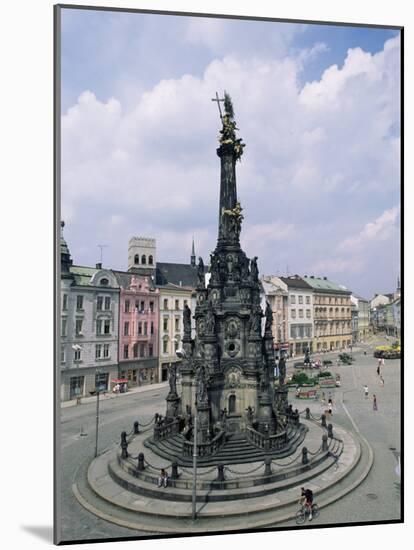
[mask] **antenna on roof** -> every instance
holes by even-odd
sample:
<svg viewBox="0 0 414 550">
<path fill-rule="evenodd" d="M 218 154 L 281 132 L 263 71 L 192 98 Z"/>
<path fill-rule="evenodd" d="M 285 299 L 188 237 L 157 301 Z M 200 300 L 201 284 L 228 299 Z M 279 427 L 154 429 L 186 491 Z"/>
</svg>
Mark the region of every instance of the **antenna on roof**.
<svg viewBox="0 0 414 550">
<path fill-rule="evenodd" d="M 109 245 L 103 244 L 99 244 L 97 245 L 100 249 L 100 262 L 102 266 L 103 260 L 103 248 L 108 247 L 109 247 Z"/>
</svg>

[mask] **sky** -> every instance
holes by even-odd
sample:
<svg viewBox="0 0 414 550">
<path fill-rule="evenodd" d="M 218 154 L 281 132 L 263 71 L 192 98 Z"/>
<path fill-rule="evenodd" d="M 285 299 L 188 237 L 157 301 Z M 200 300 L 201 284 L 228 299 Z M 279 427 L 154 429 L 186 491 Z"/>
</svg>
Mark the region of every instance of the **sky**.
<svg viewBox="0 0 414 550">
<path fill-rule="evenodd" d="M 364 297 L 395 290 L 400 266 L 400 32 L 390 29 L 148 14 L 62 9 L 61 105 L 62 109 L 61 213 L 65 223 L 64 235 L 76 265 L 93 265 L 101 260 L 99 244 L 103 244 L 103 266 L 126 271 L 130 236 L 156 237 L 158 261 L 189 262 L 193 234 L 197 253 L 207 261 L 217 239 L 220 164 L 216 152 L 220 122 L 217 107 L 210 99 L 226 90 L 232 97 L 238 130 L 246 145 L 241 162 L 237 164 L 238 197 L 245 212 L 240 243 L 250 258 L 257 255 L 260 274 L 292 274 L 325 276 Z"/>
</svg>

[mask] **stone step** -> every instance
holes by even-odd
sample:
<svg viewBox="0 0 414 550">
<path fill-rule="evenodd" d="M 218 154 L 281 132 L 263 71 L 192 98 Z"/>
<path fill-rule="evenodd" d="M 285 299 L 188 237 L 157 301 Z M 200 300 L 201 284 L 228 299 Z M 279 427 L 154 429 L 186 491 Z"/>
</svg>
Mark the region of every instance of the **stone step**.
<svg viewBox="0 0 414 550">
<path fill-rule="evenodd" d="M 261 497 L 290 489 L 304 483 L 321 474 L 331 467 L 335 461 L 330 457 L 326 457 L 320 463 L 315 456 L 315 466 L 311 463 L 305 466 L 299 463 L 289 471 L 285 473 L 283 478 L 272 482 L 270 477 L 252 475 L 250 480 L 237 470 L 240 479 L 232 481 L 228 478 L 225 489 L 221 489 L 209 487 L 203 488 L 197 487 L 197 502 L 218 502 Z M 118 464 L 117 460 L 112 460 L 109 466 L 111 478 L 117 484 L 139 495 L 143 495 L 151 498 L 181 502 L 190 502 L 192 498 L 192 481 L 189 477 L 186 488 L 174 487 L 170 485 L 166 488 L 157 488 L 157 472 L 152 472 L 153 477 L 149 477 L 149 480 L 133 477 Z M 264 472 L 263 465 L 258 473 Z M 240 484 L 245 485 L 240 488 Z"/>
</svg>

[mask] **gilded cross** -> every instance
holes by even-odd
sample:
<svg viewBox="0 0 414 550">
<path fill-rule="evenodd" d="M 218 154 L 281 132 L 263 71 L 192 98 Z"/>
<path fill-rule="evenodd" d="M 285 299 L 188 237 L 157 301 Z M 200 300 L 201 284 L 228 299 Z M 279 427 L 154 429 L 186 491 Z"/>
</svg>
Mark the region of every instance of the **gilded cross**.
<svg viewBox="0 0 414 550">
<path fill-rule="evenodd" d="M 212 98 L 211 100 L 215 102 L 217 102 L 218 107 L 220 116 L 221 120 L 222 118 L 222 113 L 221 109 L 220 102 L 224 102 L 225 101 L 224 97 L 223 99 L 219 98 L 217 91 L 216 94 L 216 98 Z"/>
</svg>

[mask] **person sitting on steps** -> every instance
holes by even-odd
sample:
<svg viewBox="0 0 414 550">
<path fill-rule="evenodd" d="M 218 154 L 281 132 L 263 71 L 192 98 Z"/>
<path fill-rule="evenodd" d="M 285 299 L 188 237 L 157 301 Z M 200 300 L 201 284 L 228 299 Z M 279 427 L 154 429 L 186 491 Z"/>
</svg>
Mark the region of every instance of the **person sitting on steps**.
<svg viewBox="0 0 414 550">
<path fill-rule="evenodd" d="M 158 479 L 158 487 L 164 486 L 164 488 L 166 488 L 168 484 L 168 475 L 165 469 L 161 469 L 160 475 Z"/>
</svg>

